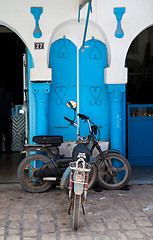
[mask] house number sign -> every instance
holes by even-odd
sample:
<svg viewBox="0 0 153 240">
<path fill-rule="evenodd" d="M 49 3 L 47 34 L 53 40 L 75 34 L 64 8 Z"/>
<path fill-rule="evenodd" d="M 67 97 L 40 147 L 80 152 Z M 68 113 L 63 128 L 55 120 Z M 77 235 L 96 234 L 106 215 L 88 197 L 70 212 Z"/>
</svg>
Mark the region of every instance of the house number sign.
<svg viewBox="0 0 153 240">
<path fill-rule="evenodd" d="M 34 49 L 37 50 L 44 49 L 44 42 L 35 42 L 34 45 Z"/>
</svg>

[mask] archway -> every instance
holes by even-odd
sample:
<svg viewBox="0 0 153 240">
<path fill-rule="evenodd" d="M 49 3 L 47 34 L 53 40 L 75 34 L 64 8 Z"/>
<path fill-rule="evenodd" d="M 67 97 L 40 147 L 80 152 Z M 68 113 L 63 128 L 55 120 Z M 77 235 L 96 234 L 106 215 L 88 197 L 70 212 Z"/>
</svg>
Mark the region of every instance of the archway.
<svg viewBox="0 0 153 240">
<path fill-rule="evenodd" d="M 126 65 L 128 68 L 127 98 L 127 150 L 128 158 L 130 162 L 133 167 L 133 172 L 135 172 L 138 178 L 140 178 L 142 183 L 145 180 L 153 182 L 152 174 L 153 168 L 153 151 L 152 149 L 153 137 L 152 133 L 153 129 L 153 99 L 152 95 L 153 87 L 153 42 L 152 38 L 153 34 L 153 27 L 149 27 L 138 35 L 133 41 L 129 49 L 126 60 Z"/>
<path fill-rule="evenodd" d="M 25 46 L 22 40 L 18 37 L 16 33 L 12 31 L 8 28 L 4 26 L 0 25 L 0 71 L 1 75 L 0 82 L 0 87 L 5 87 L 5 89 L 12 93 L 14 100 L 15 107 L 12 111 L 12 153 L 8 155 L 5 153 L 4 142 L 2 144 L 2 152 L 0 156 L 0 182 L 17 182 L 16 172 L 18 164 L 21 161 L 22 157 L 19 152 L 21 148 L 21 144 L 22 135 L 24 132 L 24 117 L 20 111 L 22 109 L 23 101 L 23 55 L 25 52 Z"/>
<path fill-rule="evenodd" d="M 50 52 L 50 63 L 49 65 L 52 69 L 53 76 L 49 101 L 49 128 L 48 130 L 49 134 L 56 134 L 63 135 L 65 141 L 70 141 L 69 147 L 70 151 L 65 154 L 70 154 L 71 149 L 70 148 L 77 139 L 77 131 L 64 120 L 64 115 L 73 120 L 74 115 L 73 111 L 69 110 L 66 105 L 66 102 L 70 100 L 76 100 L 79 106 L 79 112 L 87 115 L 99 126 L 101 134 L 100 140 L 105 142 L 107 146 L 109 139 L 109 114 L 107 90 L 106 84 L 104 82 L 104 69 L 107 65 L 107 52 L 106 45 L 102 42 L 94 38 L 94 37 L 86 42 L 86 47 L 83 53 L 82 48 L 78 49 L 75 44 L 64 36 L 64 37 L 57 40 L 51 45 Z M 80 121 L 80 132 L 81 136 L 87 136 L 89 131 L 86 124 Z M 79 83 L 77 77 L 77 63 L 79 64 Z M 77 62 L 77 50 L 78 54 L 79 61 Z"/>
</svg>

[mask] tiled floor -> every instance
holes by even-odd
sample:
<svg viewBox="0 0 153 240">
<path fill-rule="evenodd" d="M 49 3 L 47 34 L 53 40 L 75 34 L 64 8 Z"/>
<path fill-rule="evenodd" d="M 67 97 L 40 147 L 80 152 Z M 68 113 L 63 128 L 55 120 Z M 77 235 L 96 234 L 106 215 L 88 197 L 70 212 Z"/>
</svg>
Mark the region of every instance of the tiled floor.
<svg viewBox="0 0 153 240">
<path fill-rule="evenodd" d="M 142 166 L 140 167 L 132 167 L 132 176 L 130 182 L 130 184 L 153 184 L 153 166 L 145 167 L 146 166 Z"/>
<path fill-rule="evenodd" d="M 21 153 L 17 152 L 14 152 L 10 154 L 2 153 L 0 156 L 0 183 L 14 183 L 18 182 L 17 177 L 17 168 L 20 161 L 25 157 L 19 154 Z"/>
</svg>

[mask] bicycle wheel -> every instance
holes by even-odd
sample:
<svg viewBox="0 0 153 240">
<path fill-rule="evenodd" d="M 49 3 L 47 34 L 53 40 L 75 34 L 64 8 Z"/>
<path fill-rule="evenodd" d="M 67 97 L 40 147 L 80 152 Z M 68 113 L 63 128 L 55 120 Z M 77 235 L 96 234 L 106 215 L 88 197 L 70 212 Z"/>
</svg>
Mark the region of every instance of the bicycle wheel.
<svg viewBox="0 0 153 240">
<path fill-rule="evenodd" d="M 103 188 L 113 190 L 118 190 L 124 187 L 128 182 L 131 176 L 131 168 L 129 163 L 128 160 L 121 155 L 119 154 L 111 153 L 113 154 L 107 154 L 106 157 L 106 162 L 99 158 L 97 161 L 98 161 L 98 180 L 100 184 L 101 184 Z"/>
<path fill-rule="evenodd" d="M 48 181 L 44 181 L 43 179 L 39 178 L 35 178 L 33 175 L 34 170 L 39 168 L 40 169 L 52 168 L 53 166 L 53 164 L 43 164 L 49 162 L 49 160 L 46 156 L 38 154 L 34 154 L 30 156 L 23 159 L 19 165 L 18 168 L 17 172 L 18 180 L 21 186 L 27 191 L 35 193 L 39 193 L 43 192 L 47 190 L 52 186 L 52 182 Z"/>
<path fill-rule="evenodd" d="M 79 218 L 80 214 L 81 202 L 81 195 L 76 195 L 74 192 L 74 198 L 73 213 L 73 226 L 74 230 L 77 230 L 79 225 Z"/>
<path fill-rule="evenodd" d="M 88 189 L 89 190 L 90 188 L 91 190 L 94 185 L 96 181 L 98 174 L 98 169 L 97 165 L 93 163 L 93 164 L 90 165 L 92 166 L 89 174 L 89 178 Z"/>
</svg>

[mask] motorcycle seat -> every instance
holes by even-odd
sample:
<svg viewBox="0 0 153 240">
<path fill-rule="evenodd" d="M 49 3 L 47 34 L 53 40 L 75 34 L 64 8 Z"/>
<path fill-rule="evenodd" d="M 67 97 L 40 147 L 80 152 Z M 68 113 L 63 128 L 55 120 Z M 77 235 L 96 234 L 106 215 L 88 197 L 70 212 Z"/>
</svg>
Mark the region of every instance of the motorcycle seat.
<svg viewBox="0 0 153 240">
<path fill-rule="evenodd" d="M 46 135 L 48 136 L 41 135 L 43 136 L 34 136 L 33 138 L 33 142 L 40 144 L 51 144 L 53 146 L 60 146 L 61 144 L 62 142 L 63 144 L 63 136 L 55 136 L 51 135 L 53 136 Z"/>
</svg>

